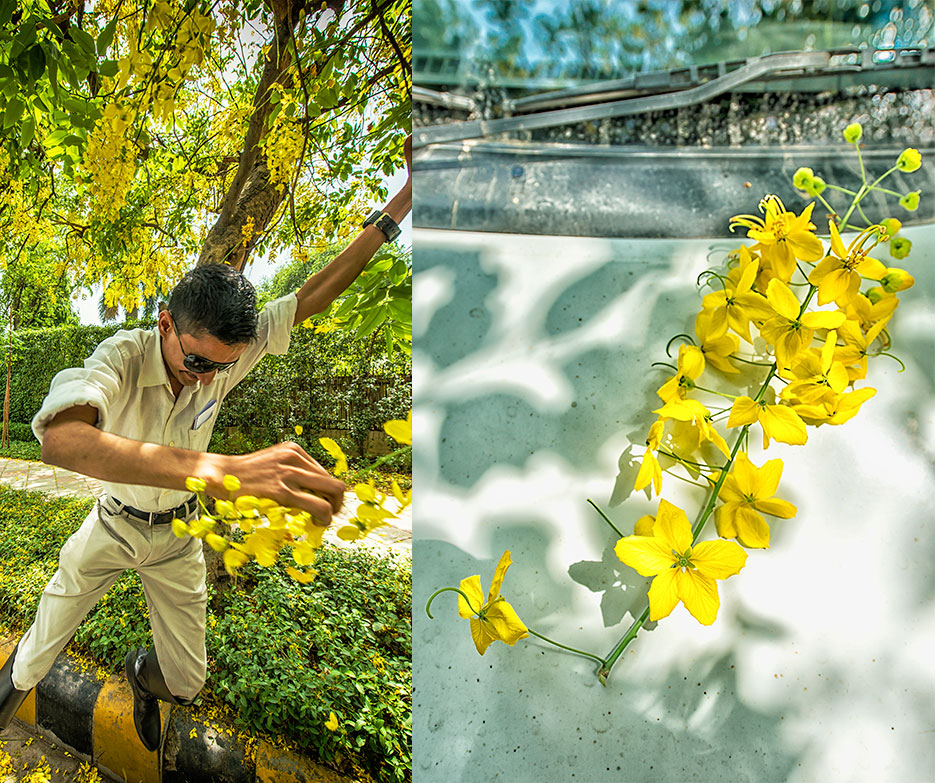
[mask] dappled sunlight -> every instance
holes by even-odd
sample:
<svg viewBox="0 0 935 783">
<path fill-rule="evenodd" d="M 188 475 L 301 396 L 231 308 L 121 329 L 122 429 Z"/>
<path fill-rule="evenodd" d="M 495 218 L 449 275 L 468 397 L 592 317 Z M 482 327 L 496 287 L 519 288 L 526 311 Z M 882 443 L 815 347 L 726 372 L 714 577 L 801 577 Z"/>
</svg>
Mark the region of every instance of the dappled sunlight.
<svg viewBox="0 0 935 783">
<path fill-rule="evenodd" d="M 771 549 L 751 551 L 742 572 L 717 584 L 721 606 L 716 624 L 704 628 L 680 605 L 659 624 L 647 623 L 600 688 L 594 662 L 528 637 L 511 648 L 495 643 L 480 659 L 450 593 L 437 600 L 429 621 L 420 606 L 434 590 L 478 573 L 486 586 L 499 556 L 509 548 L 514 563 L 501 591 L 526 625 L 562 643 L 605 657 L 644 606 L 649 581 L 621 563 L 612 551 L 618 536 L 586 501 L 593 498 L 624 536 L 659 501 L 631 490 L 660 386 L 672 371 L 655 367 L 671 334 L 689 330 L 700 300 L 695 275 L 737 242 L 586 240 L 420 232 L 421 268 L 436 297 L 414 357 L 416 523 L 414 621 L 417 681 L 416 774 L 459 781 L 495 771 L 519 779 L 684 779 L 701 768 L 719 780 L 911 779 L 921 758 L 930 758 L 931 701 L 919 697 L 919 683 L 935 679 L 931 656 L 933 595 L 931 435 L 933 420 L 930 314 L 935 271 L 921 270 L 892 326 L 895 347 L 908 370 L 883 357 L 870 364 L 870 381 L 879 391 L 851 423 L 812 429 L 805 447 L 774 443 L 764 454 L 755 428 L 749 455 L 756 465 L 777 457 L 784 461 L 781 495 L 799 508 L 794 519 L 770 519 Z M 449 354 L 442 309 L 454 307 L 485 325 Z M 695 517 L 705 491 L 667 477 L 663 496 Z M 448 240 L 477 267 L 435 274 L 430 259 L 444 256 Z M 932 240 L 915 233 L 917 258 L 931 257 Z M 740 389 L 755 388 L 760 367 L 740 374 Z M 861 765 L 853 748 L 874 747 L 873 760 Z M 535 749 L 552 747 L 548 766 Z M 701 539 L 717 536 L 711 523 Z"/>
</svg>

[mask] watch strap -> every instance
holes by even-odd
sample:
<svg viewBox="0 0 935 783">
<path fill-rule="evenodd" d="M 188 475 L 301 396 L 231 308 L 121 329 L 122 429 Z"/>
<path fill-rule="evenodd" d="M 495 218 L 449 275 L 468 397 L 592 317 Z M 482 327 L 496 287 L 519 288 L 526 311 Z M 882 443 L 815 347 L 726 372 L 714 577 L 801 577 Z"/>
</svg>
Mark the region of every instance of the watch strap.
<svg viewBox="0 0 935 783">
<path fill-rule="evenodd" d="M 387 241 L 394 241 L 401 233 L 399 226 L 388 214 L 378 211 L 374 211 L 362 222 L 362 227 L 373 225 L 380 230 L 385 236 Z"/>
</svg>

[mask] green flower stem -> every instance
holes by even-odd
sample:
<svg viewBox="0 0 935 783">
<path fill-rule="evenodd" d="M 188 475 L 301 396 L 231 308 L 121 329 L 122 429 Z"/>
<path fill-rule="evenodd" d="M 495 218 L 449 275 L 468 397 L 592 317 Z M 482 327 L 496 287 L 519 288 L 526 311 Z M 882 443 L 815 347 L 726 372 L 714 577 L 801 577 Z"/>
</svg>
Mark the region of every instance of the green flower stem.
<svg viewBox="0 0 935 783">
<path fill-rule="evenodd" d="M 649 617 L 650 610 L 648 604 L 641 615 L 630 627 L 623 638 L 619 642 L 605 660 L 601 668 L 598 673 L 598 677 L 602 685 L 606 685 L 606 680 L 614 664 L 626 647 L 636 636 L 639 630 Z"/>
<path fill-rule="evenodd" d="M 815 196 L 825 207 L 831 214 L 836 214 L 836 210 L 819 194 L 815 194 Z"/>
<path fill-rule="evenodd" d="M 746 359 L 737 355 L 731 355 L 730 358 L 749 364 L 753 365 L 769 367 L 773 366 L 772 363 L 762 362 L 755 361 Z"/>
<path fill-rule="evenodd" d="M 847 227 L 847 222 L 854 210 L 862 199 L 872 191 L 885 178 L 898 169 L 898 166 L 894 166 L 888 170 L 874 181 L 871 185 L 867 186 L 864 174 L 864 184 L 858 192 L 849 208 L 840 222 L 840 227 Z M 863 173 L 863 165 L 861 159 L 861 167 Z M 858 150 L 858 156 L 860 160 L 859 148 Z"/>
<path fill-rule="evenodd" d="M 737 396 L 709 389 L 695 385 L 694 388 L 699 391 L 708 393 L 723 397 L 728 399 L 735 400 L 737 399 Z"/>
<path fill-rule="evenodd" d="M 906 370 L 906 366 L 903 361 L 896 356 L 892 354 L 885 351 L 881 351 L 873 354 L 867 354 L 868 357 L 887 356 L 887 357 L 895 360 L 900 366 L 900 370 L 897 372 L 902 372 Z"/>
<path fill-rule="evenodd" d="M 826 182 L 826 187 L 837 191 L 845 193 L 852 196 L 856 196 L 857 192 L 838 186 Z"/>
<path fill-rule="evenodd" d="M 455 592 L 464 598 L 469 607 L 474 614 L 479 614 L 479 609 L 475 610 L 466 594 L 458 588 L 452 587 L 445 587 L 438 590 L 428 599 L 425 610 L 429 619 L 434 619 L 430 612 L 430 607 L 435 598 L 440 594 L 447 591 Z"/>
<path fill-rule="evenodd" d="M 557 647 L 577 654 L 586 657 L 593 659 L 603 666 L 605 665 L 605 660 L 594 654 L 565 645 L 555 641 L 527 627 L 527 631 L 534 636 Z"/>
<path fill-rule="evenodd" d="M 751 424 L 742 426 L 727 463 L 723 468 L 711 491 L 709 498 L 698 521 L 692 529 L 692 546 L 696 542 L 715 507 L 721 489 L 730 471 L 742 444 L 746 441 Z M 634 621 L 623 637 L 608 656 L 604 665 L 598 672 L 599 679 L 604 685 L 614 664 L 628 644 L 634 639 L 649 615 L 648 604 L 640 617 Z M 777 371 L 777 365 L 773 363 L 755 398 L 756 403 L 762 399 Z M 818 287 L 810 284 L 809 292 L 800 307 L 799 318 L 803 315 Z"/>
<path fill-rule="evenodd" d="M 698 462 L 686 459 L 668 451 L 660 448 L 658 452 L 686 466 L 690 465 L 699 469 L 717 470 L 721 470 L 722 468 L 718 466 L 713 466 Z"/>
<path fill-rule="evenodd" d="M 904 194 L 891 190 L 883 188 L 876 188 L 879 192 L 899 198 L 901 198 Z"/>
<path fill-rule="evenodd" d="M 609 518 L 597 505 L 594 501 L 589 498 L 587 501 L 598 513 L 617 534 L 621 539 L 624 535 L 614 524 Z"/>
<path fill-rule="evenodd" d="M 380 465 L 392 459 L 397 456 L 412 452 L 412 446 L 407 445 L 377 459 L 374 462 L 359 469 L 360 472 L 366 473 L 372 471 Z"/>
<path fill-rule="evenodd" d="M 859 141 L 854 142 L 855 150 L 857 154 L 860 167 L 862 183 L 862 187 L 866 187 L 866 173 L 861 154 L 860 149 Z"/>
</svg>

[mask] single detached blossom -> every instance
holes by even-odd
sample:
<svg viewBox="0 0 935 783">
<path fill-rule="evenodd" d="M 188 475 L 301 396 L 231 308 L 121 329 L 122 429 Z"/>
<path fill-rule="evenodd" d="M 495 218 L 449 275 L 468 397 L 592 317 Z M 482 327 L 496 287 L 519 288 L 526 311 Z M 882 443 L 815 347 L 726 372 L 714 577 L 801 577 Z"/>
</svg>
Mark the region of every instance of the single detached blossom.
<svg viewBox="0 0 935 783">
<path fill-rule="evenodd" d="M 479 575 L 475 575 L 462 580 L 459 589 L 469 598 L 459 595 L 459 613 L 462 618 L 469 619 L 473 640 L 478 651 L 482 656 L 493 641 L 500 640 L 512 646 L 520 639 L 529 636 L 528 631 L 510 604 L 500 596 L 500 590 L 506 571 L 511 564 L 510 553 L 507 549 L 499 560 L 485 604 Z"/>
<path fill-rule="evenodd" d="M 654 621 L 667 617 L 679 602 L 703 625 L 712 625 L 720 607 L 716 580 L 727 578 L 738 573 L 745 564 L 747 555 L 737 543 L 724 541 L 708 541 L 693 545 L 691 526 L 684 511 L 664 500 L 660 500 L 651 536 L 632 535 L 619 539 L 615 551 L 620 560 L 643 576 L 655 576 L 649 591 L 650 619 Z"/>
<path fill-rule="evenodd" d="M 725 503 L 718 508 L 716 520 L 718 533 L 722 538 L 735 538 L 744 546 L 750 548 L 765 548 L 769 546 L 769 527 L 761 513 L 782 518 L 792 518 L 798 511 L 793 504 L 775 497 L 783 467 L 781 459 L 768 460 L 760 469 L 750 461 L 745 452 L 739 452 L 731 472 L 725 480 L 719 496 Z"/>
</svg>

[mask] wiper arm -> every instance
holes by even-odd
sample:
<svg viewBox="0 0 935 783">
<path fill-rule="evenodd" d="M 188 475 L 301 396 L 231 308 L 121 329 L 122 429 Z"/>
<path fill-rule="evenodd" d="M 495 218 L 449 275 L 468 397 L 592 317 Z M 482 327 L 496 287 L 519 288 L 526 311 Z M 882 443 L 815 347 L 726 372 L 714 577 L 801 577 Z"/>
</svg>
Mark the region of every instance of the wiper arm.
<svg viewBox="0 0 935 783">
<path fill-rule="evenodd" d="M 575 98 L 574 102 L 604 100 L 600 104 L 538 112 L 530 115 L 498 119 L 465 121 L 415 130 L 413 146 L 417 149 L 433 144 L 479 138 L 507 132 L 523 131 L 679 108 L 705 102 L 750 82 L 766 77 L 801 77 L 824 73 L 849 72 L 889 67 L 894 63 L 931 69 L 935 62 L 935 49 L 913 50 L 892 52 L 892 60 L 879 61 L 880 51 L 845 49 L 837 50 L 769 54 L 752 59 L 730 71 L 726 62 L 712 66 L 720 75 L 694 87 L 684 88 L 670 82 L 664 85 L 658 72 L 600 85 L 549 93 L 515 101 L 513 110 L 527 110 L 559 104 L 565 106 Z M 657 82 L 655 89 L 670 90 L 662 93 L 607 101 L 608 93 L 642 83 L 642 90 L 653 89 L 651 83 L 654 78 Z M 694 71 L 696 80 L 706 75 L 701 65 Z M 849 58 L 860 57 L 860 62 L 839 62 L 843 55 Z"/>
</svg>

